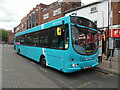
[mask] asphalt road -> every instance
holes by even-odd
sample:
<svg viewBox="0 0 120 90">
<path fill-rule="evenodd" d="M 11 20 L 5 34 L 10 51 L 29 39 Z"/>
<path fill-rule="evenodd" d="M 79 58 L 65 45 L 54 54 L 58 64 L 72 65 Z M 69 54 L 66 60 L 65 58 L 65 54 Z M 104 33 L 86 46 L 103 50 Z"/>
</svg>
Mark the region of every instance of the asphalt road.
<svg viewBox="0 0 120 90">
<path fill-rule="evenodd" d="M 44 68 L 39 65 L 39 63 L 33 61 L 25 57 L 19 55 L 14 52 L 13 47 L 12 45 L 3 45 L 2 48 L 2 88 L 118 88 L 118 76 L 116 75 L 111 74 L 107 74 L 91 69 L 82 70 L 74 73 L 66 74 L 60 71 L 53 69 L 49 67 L 48 68 Z"/>
</svg>

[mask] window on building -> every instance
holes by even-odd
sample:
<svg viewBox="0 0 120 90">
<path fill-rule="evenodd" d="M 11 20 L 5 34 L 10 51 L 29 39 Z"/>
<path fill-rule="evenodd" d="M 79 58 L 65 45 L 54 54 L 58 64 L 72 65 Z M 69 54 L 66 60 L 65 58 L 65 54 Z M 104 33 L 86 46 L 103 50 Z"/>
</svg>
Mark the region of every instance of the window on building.
<svg viewBox="0 0 120 90">
<path fill-rule="evenodd" d="M 77 13 L 72 13 L 72 15 L 77 15 Z"/>
<path fill-rule="evenodd" d="M 97 21 L 95 21 L 94 22 L 97 26 Z"/>
<path fill-rule="evenodd" d="M 120 14 L 120 11 L 117 12 Z"/>
<path fill-rule="evenodd" d="M 35 24 L 37 27 L 38 23 L 38 9 L 36 9 L 35 16 L 36 21 L 35 19 Z"/>
<path fill-rule="evenodd" d="M 72 8 L 74 8 L 79 7 L 79 3 L 78 5 L 76 2 L 72 4 Z"/>
<path fill-rule="evenodd" d="M 97 12 L 97 7 L 95 6 L 91 8 L 91 13 Z"/>
<path fill-rule="evenodd" d="M 50 18 L 49 17 L 49 13 L 43 15 L 43 20 Z"/>
<path fill-rule="evenodd" d="M 32 15 L 32 19 L 31 24 L 32 22 L 32 27 L 36 26 L 35 25 L 35 12 L 33 12 Z"/>
<path fill-rule="evenodd" d="M 115 49 L 116 47 L 119 51 L 120 49 L 120 38 L 115 38 Z"/>
<path fill-rule="evenodd" d="M 59 8 L 53 11 L 53 16 L 55 16 L 61 14 L 61 8 Z"/>
<path fill-rule="evenodd" d="M 24 29 L 26 25 L 26 23 L 23 23 L 22 25 L 22 29 Z"/>
</svg>

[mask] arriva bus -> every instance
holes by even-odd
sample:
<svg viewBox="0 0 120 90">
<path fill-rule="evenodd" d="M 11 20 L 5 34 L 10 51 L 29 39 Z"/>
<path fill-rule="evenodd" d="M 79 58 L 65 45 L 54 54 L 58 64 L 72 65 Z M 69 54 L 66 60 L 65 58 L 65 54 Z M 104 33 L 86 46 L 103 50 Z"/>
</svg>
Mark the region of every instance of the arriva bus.
<svg viewBox="0 0 120 90">
<path fill-rule="evenodd" d="M 38 62 L 44 67 L 48 66 L 62 71 L 66 73 L 69 73 L 77 71 L 84 69 L 90 68 L 94 67 L 99 64 L 98 61 L 98 49 L 99 47 L 98 42 L 98 38 L 97 34 L 98 34 L 97 26 L 91 21 L 83 17 L 75 16 L 67 16 L 43 24 L 27 30 L 16 34 L 15 36 L 14 43 L 16 53 L 20 54 L 34 60 Z"/>
</svg>

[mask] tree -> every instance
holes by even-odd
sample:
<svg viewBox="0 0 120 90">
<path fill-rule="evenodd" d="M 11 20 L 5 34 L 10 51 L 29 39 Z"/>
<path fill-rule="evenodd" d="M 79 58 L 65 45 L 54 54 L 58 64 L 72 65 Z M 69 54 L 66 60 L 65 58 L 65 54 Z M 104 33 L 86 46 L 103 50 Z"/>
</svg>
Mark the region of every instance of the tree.
<svg viewBox="0 0 120 90">
<path fill-rule="evenodd" d="M 8 31 L 4 30 L 5 29 L 0 29 L 0 41 L 4 41 L 7 42 L 8 40 Z"/>
</svg>

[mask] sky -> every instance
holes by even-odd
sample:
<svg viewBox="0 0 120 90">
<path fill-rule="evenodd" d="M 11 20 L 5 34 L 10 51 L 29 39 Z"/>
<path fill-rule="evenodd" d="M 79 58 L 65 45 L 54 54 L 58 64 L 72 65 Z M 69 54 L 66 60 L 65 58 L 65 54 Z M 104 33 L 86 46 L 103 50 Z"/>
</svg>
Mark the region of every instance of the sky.
<svg viewBox="0 0 120 90">
<path fill-rule="evenodd" d="M 41 3 L 45 4 L 49 4 L 55 1 L 58 1 L 56 0 L 0 0 L 0 28 L 3 28 L 7 30 L 13 30 L 13 28 L 17 26 L 20 22 L 22 18 L 28 14 L 30 10 L 32 10 L 36 5 Z M 99 1 L 97 0 L 80 0 L 83 2 L 81 3 L 88 4 L 92 2 Z"/>
</svg>

